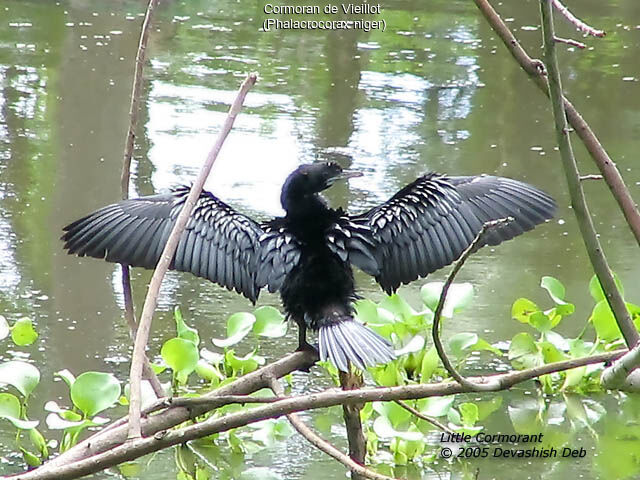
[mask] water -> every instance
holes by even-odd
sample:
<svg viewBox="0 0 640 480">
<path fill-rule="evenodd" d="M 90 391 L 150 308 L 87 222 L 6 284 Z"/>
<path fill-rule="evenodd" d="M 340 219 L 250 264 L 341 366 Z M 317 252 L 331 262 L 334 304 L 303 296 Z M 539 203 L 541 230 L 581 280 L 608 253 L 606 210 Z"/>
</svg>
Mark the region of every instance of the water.
<svg viewBox="0 0 640 480">
<path fill-rule="evenodd" d="M 512 301 L 522 295 L 549 306 L 545 292 L 538 287 L 542 274 L 561 278 L 578 310 L 559 329 L 573 336 L 583 328 L 592 306 L 586 285 L 592 273 L 570 207 L 547 102 L 506 51 L 470 2 L 391 1 L 382 5 L 387 31 L 293 31 L 259 32 L 265 16 L 261 3 L 162 1 L 151 33 L 130 195 L 147 195 L 193 179 L 217 134 L 237 88 L 247 71 L 257 71 L 261 79 L 252 90 L 206 186 L 242 212 L 261 218 L 280 214 L 279 189 L 286 175 L 300 163 L 329 158 L 366 173 L 363 177 L 333 188 L 326 194 L 331 203 L 358 212 L 383 201 L 428 169 L 453 174 L 490 173 L 518 178 L 543 188 L 559 201 L 557 219 L 516 240 L 473 256 L 458 278 L 475 284 L 475 304 L 447 332 L 473 331 L 492 341 L 510 338 L 523 327 L 509 318 Z M 119 179 L 134 61 L 143 2 L 45 2 L 0 0 L 0 312 L 12 322 L 23 315 L 33 317 L 41 338 L 28 352 L 43 367 L 43 381 L 30 407 L 35 413 L 51 397 L 67 403 L 61 382 L 51 383 L 53 371 L 113 370 L 121 380 L 126 378 L 130 348 L 121 316 L 120 270 L 101 261 L 66 256 L 58 239 L 62 225 L 119 197 Z M 640 122 L 640 67 L 636 59 L 640 41 L 640 4 L 631 0 L 603 4 L 592 0 L 579 4 L 580 15 L 609 32 L 604 40 L 584 39 L 590 48 L 580 51 L 560 47 L 565 89 L 615 160 L 637 199 L 640 175 L 635 163 Z M 253 308 L 245 299 L 187 275 L 172 273 L 166 278 L 152 334 L 152 352 L 173 333 L 172 307 L 179 303 L 205 339 L 224 336 L 224 321 L 230 313 Z M 612 267 L 628 287 L 629 300 L 640 301 L 631 287 L 640 281 L 637 246 L 602 181 L 585 184 L 596 226 Z M 251 459 L 250 464 L 271 466 L 287 479 L 314 478 L 321 468 L 324 478 L 343 478 L 343 468 L 296 440 Z M 533 57 L 541 57 L 537 2 L 507 2 L 498 9 Z M 173 478 L 175 466 L 170 451 L 156 458 L 146 478 Z M 557 478 L 576 467 L 588 479 L 605 471 L 590 462 L 564 462 L 555 471 Z M 266 342 L 270 359 L 296 348 L 294 331 L 282 342 Z M 382 298 L 376 283 L 360 273 L 356 278 L 362 295 Z M 149 273 L 134 272 L 136 303 L 141 306 Z M 596 172 L 583 147 L 575 146 L 582 173 Z M 401 289 L 407 298 L 417 302 L 421 280 Z M 512 428 L 507 417 L 492 419 L 491 431 Z M 460 471 L 445 464 L 438 467 L 440 476 L 461 475 Z M 507 464 L 523 475 L 533 475 L 523 461 Z M 559 36 L 580 37 L 558 19 Z M 481 466 L 484 475 L 501 475 L 491 469 L 504 464 L 487 462 Z M 259 304 L 279 305 L 278 297 L 263 293 Z M 447 270 L 433 274 L 430 280 L 442 280 Z M 609 426 L 619 422 L 612 413 Z"/>
</svg>

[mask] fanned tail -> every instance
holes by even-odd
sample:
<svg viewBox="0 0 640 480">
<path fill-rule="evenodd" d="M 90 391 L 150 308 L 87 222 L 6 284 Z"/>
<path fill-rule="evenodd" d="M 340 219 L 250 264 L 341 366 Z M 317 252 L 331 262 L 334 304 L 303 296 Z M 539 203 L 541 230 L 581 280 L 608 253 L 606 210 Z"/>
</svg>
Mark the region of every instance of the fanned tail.
<svg viewBox="0 0 640 480">
<path fill-rule="evenodd" d="M 324 361 L 328 359 L 341 371 L 349 373 L 349 362 L 361 370 L 369 366 L 387 363 L 396 358 L 395 354 L 389 343 L 382 337 L 367 327 L 359 323 L 349 316 L 343 316 L 337 321 L 321 327 L 318 334 L 320 358 Z"/>
</svg>

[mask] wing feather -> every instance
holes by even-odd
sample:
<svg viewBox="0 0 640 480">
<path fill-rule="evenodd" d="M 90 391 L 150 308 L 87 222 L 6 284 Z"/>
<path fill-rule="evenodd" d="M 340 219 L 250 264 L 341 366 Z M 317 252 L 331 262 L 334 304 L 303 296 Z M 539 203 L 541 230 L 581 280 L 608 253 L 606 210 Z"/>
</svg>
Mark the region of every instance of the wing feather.
<svg viewBox="0 0 640 480">
<path fill-rule="evenodd" d="M 253 301 L 257 299 L 260 289 L 267 285 L 270 291 L 277 291 L 281 286 L 285 276 L 297 263 L 300 257 L 299 247 L 289 232 L 282 228 L 275 229 L 259 224 L 250 218 L 237 212 L 210 193 L 202 191 L 181 238 L 170 267 L 180 271 L 186 271 L 237 291 Z M 189 191 L 189 187 L 179 187 L 170 193 L 127 200 L 103 208 L 66 226 L 62 238 L 65 242 L 64 247 L 70 254 L 85 255 L 147 268 L 155 267 Z M 268 258 L 272 268 L 263 268 L 260 263 L 261 258 Z M 260 239 L 265 236 L 269 239 L 267 244 Z"/>
<path fill-rule="evenodd" d="M 421 177 L 401 190 L 388 201 L 362 214 L 341 216 L 327 234 L 327 244 L 336 254 L 375 277 L 384 290 L 391 293 L 401 285 L 426 275 L 455 261 L 472 242 L 485 222 L 510 217 L 515 219 L 508 224 L 490 230 L 482 243 L 495 245 L 519 235 L 554 216 L 556 205 L 552 197 L 534 187 L 515 180 L 495 176 L 449 177 L 432 173 Z M 355 231 L 358 233 L 358 244 L 353 240 Z"/>
</svg>

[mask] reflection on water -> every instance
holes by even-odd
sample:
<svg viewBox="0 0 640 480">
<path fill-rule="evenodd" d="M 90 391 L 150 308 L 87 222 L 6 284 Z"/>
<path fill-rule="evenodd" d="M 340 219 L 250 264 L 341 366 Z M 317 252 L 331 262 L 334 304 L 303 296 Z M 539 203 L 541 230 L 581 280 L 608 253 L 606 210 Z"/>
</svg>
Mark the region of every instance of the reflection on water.
<svg viewBox="0 0 640 480">
<path fill-rule="evenodd" d="M 469 2 L 390 1 L 383 5 L 387 32 L 259 32 L 263 14 L 258 6 L 244 2 L 194 0 L 189 2 L 161 2 L 151 39 L 131 185 L 132 195 L 150 194 L 193 179 L 212 144 L 242 78 L 249 69 L 260 74 L 206 186 L 241 211 L 262 218 L 282 214 L 278 199 L 283 180 L 299 163 L 331 158 L 366 174 L 347 185 L 336 185 L 326 194 L 332 204 L 360 212 L 386 199 L 428 169 L 453 174 L 494 173 L 521 179 L 544 188 L 560 201 L 559 219 L 501 247 L 483 250 L 466 265 L 459 278 L 476 286 L 475 306 L 446 331 L 475 331 L 493 342 L 509 338 L 522 327 L 509 319 L 511 302 L 522 295 L 546 304 L 538 285 L 541 275 L 559 276 L 579 310 L 561 328 L 574 335 L 581 329 L 591 307 L 586 284 L 591 273 L 568 201 L 551 129 L 548 105 L 510 58 Z M 49 2 L 0 0 L 0 144 L 0 312 L 11 320 L 27 314 L 33 318 L 42 336 L 30 355 L 47 366 L 33 408 L 64 390 L 49 381 L 54 370 L 115 370 L 124 380 L 128 366 L 128 334 L 121 321 L 120 269 L 100 261 L 64 256 L 58 239 L 62 225 L 95 208 L 117 200 L 131 80 L 142 2 Z M 637 197 L 640 174 L 635 165 L 640 110 L 638 50 L 640 46 L 640 6 L 632 0 L 619 1 L 606 7 L 592 0 L 581 4 L 585 17 L 597 19 L 610 34 L 585 52 L 561 51 L 566 73 L 565 87 L 615 158 Z M 224 337 L 224 319 L 231 312 L 253 308 L 245 299 L 190 276 L 171 272 L 163 286 L 159 313 L 154 324 L 152 352 L 174 329 L 170 311 L 178 303 L 198 327 L 202 338 Z M 593 182 L 586 187 L 593 200 L 593 215 L 613 267 L 628 286 L 640 281 L 636 247 L 604 186 Z M 286 478 L 312 478 L 317 468 L 325 468 L 326 478 L 343 478 L 342 468 L 295 439 L 279 451 L 268 450 L 251 461 L 257 465 L 273 465 Z M 529 0 L 499 6 L 527 47 L 538 56 L 537 2 Z M 294 332 L 284 342 L 265 342 L 270 359 L 295 347 Z M 135 301 L 141 306 L 150 273 L 134 272 Z M 357 274 L 362 294 L 380 298 L 380 290 L 367 276 Z M 421 281 L 402 289 L 408 298 L 416 300 Z M 585 173 L 594 171 L 581 148 L 576 149 Z M 263 293 L 261 304 L 279 305 L 278 297 Z M 511 429 L 507 418 L 500 418 L 490 428 Z M 153 466 L 148 478 L 170 478 L 176 474 L 158 473 Z M 590 464 L 566 463 L 590 474 Z M 314 374 L 309 389 L 326 381 Z M 559 25 L 563 37 L 575 34 L 564 25 Z M 299 375 L 295 383 L 306 384 L 307 376 Z M 172 466 L 170 452 L 161 456 Z"/>
</svg>

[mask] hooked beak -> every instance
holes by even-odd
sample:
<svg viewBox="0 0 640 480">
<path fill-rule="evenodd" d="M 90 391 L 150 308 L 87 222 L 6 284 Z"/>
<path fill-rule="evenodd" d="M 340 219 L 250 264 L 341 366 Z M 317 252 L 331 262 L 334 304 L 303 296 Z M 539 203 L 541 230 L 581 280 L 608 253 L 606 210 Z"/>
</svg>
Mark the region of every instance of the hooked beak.
<svg viewBox="0 0 640 480">
<path fill-rule="evenodd" d="M 351 179 L 349 178 L 354 178 L 363 176 L 363 173 L 359 171 L 351 170 L 341 170 L 343 171 L 339 174 L 333 177 L 329 180 L 329 184 L 332 185 L 337 181 L 346 180 Z"/>
</svg>

